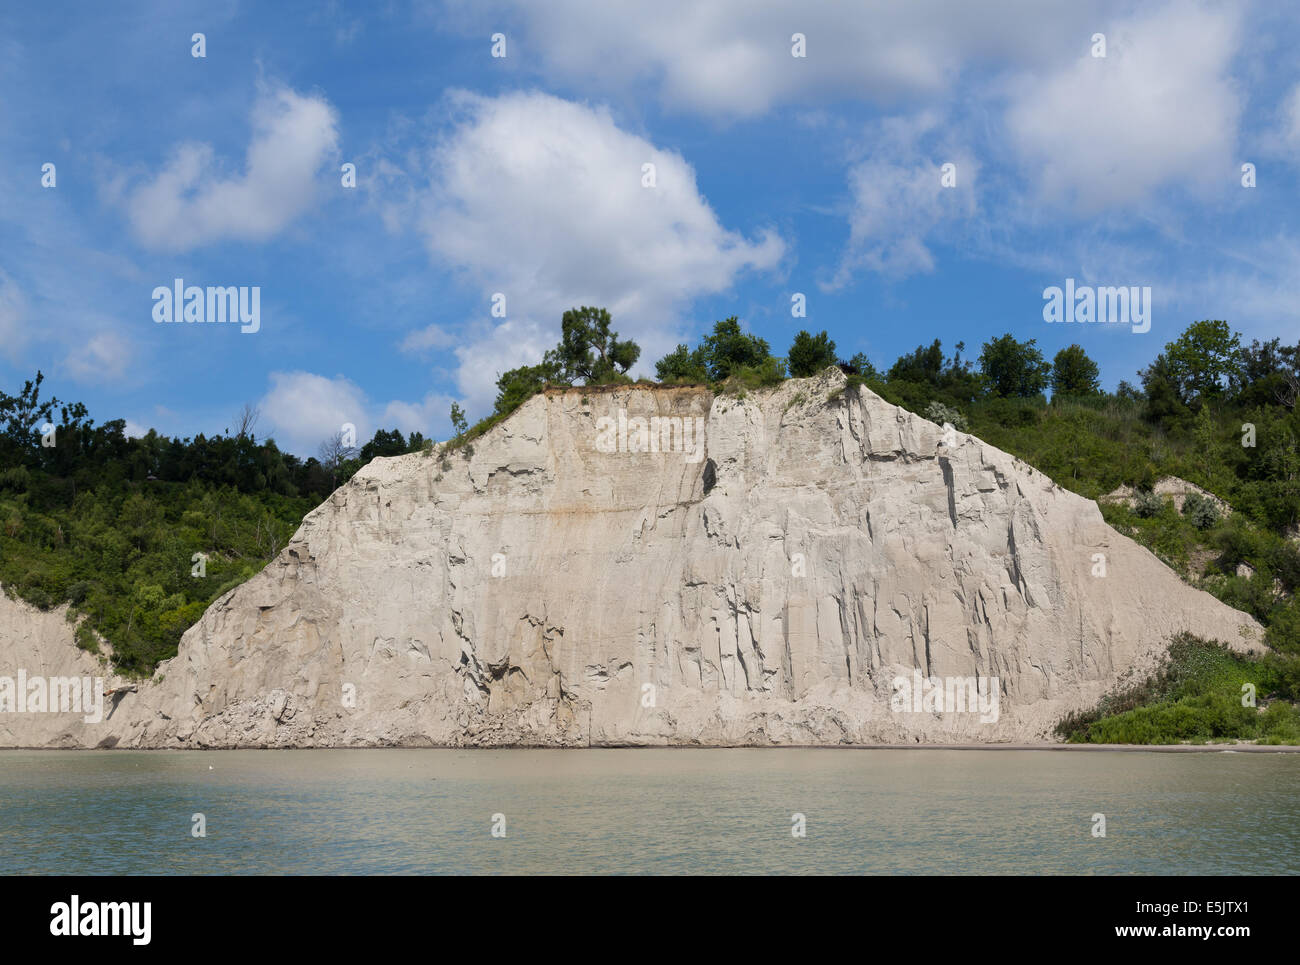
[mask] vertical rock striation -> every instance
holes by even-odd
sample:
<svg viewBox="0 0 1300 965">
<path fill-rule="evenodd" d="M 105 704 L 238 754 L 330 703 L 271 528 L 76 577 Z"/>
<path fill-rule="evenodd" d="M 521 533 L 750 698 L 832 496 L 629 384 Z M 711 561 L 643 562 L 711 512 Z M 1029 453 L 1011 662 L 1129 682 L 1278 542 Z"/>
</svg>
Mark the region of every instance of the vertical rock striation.
<svg viewBox="0 0 1300 965">
<path fill-rule="evenodd" d="M 967 434 L 949 432 L 862 389 L 848 389 L 836 370 L 736 399 L 696 387 L 577 389 L 539 394 L 463 452 L 375 459 L 308 516 L 290 544 L 263 572 L 214 603 L 166 664 L 104 724 L 67 732 L 88 746 L 229 746 L 970 743 L 1045 739 L 1063 714 L 1090 705 L 1127 672 L 1149 669 L 1174 633 L 1187 630 L 1248 649 L 1262 636 L 1255 620 L 1186 585 L 1152 554 L 1105 524 L 1095 503 L 1062 489 L 1036 470 Z M 976 678 L 999 695 L 997 721 L 970 712 L 901 712 L 890 707 L 894 679 L 917 671 L 928 678 Z M 653 451 L 637 451 L 639 419 L 655 434 Z M 692 437 L 679 430 L 702 426 L 702 449 Z"/>
</svg>

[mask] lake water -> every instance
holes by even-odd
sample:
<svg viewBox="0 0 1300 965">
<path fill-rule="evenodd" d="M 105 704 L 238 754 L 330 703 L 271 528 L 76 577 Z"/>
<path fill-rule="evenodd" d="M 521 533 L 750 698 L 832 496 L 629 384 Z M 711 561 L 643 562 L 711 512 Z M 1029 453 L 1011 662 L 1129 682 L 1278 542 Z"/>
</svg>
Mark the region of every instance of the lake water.
<svg viewBox="0 0 1300 965">
<path fill-rule="evenodd" d="M 637 873 L 1240 874 L 1300 872 L 1300 754 L 802 749 L 587 749 L 579 750 L 361 750 L 189 752 L 0 752 L 0 873 L 131 874 L 216 874 Z M 806 838 L 792 837 L 792 814 L 806 817 Z M 192 837 L 193 814 L 205 815 L 207 837 Z M 1094 813 L 1106 815 L 1106 838 L 1092 836 Z M 505 837 L 492 837 L 494 815 L 504 815 Z"/>
</svg>

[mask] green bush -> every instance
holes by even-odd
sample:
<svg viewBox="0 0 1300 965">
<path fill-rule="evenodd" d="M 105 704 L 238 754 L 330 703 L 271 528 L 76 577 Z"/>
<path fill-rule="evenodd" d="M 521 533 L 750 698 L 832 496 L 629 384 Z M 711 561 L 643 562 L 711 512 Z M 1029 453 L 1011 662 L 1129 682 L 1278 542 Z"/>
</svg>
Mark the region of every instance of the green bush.
<svg viewBox="0 0 1300 965">
<path fill-rule="evenodd" d="M 1138 516 L 1145 519 L 1154 517 L 1165 508 L 1165 500 L 1153 492 L 1144 491 L 1138 493 L 1135 499 L 1133 510 Z"/>
<path fill-rule="evenodd" d="M 1300 599 L 1292 597 L 1272 607 L 1268 615 L 1268 624 L 1265 634 L 1265 642 L 1273 649 L 1281 653 L 1292 654 L 1300 654 Z"/>
<path fill-rule="evenodd" d="M 720 385 L 724 392 L 742 395 L 746 391 L 779 384 L 787 378 L 783 360 L 769 356 L 752 366 L 744 365 L 734 367 Z"/>
<path fill-rule="evenodd" d="M 1091 710 L 1069 716 L 1057 726 L 1057 734 L 1070 742 L 1156 744 L 1221 740 L 1267 740 L 1275 744 L 1296 742 L 1300 719 L 1291 703 L 1300 687 L 1300 660 L 1272 654 L 1260 659 L 1240 655 L 1221 643 L 1181 634 L 1172 640 L 1166 659 L 1155 674 L 1143 681 L 1107 695 Z M 1243 687 L 1252 684 L 1258 698 L 1279 698 L 1263 713 L 1255 707 L 1242 705 Z"/>
<path fill-rule="evenodd" d="M 956 409 L 936 401 L 930 403 L 926 408 L 924 415 L 926 419 L 940 426 L 949 424 L 958 431 L 967 432 L 969 428 L 969 424 L 961 412 Z"/>
<path fill-rule="evenodd" d="M 1182 515 L 1187 518 L 1199 529 L 1207 529 L 1218 521 L 1220 516 L 1219 511 L 1214 502 L 1196 491 L 1185 495 L 1182 510 Z"/>
</svg>

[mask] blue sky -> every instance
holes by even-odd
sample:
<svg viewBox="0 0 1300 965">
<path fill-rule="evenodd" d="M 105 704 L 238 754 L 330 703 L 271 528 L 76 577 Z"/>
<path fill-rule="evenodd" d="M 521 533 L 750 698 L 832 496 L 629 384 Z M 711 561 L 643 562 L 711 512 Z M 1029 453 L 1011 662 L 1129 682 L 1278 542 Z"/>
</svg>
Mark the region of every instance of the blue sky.
<svg viewBox="0 0 1300 965">
<path fill-rule="evenodd" d="M 362 438 L 391 425 L 446 438 L 452 400 L 476 418 L 489 411 L 497 373 L 537 359 L 557 338 L 564 308 L 602 304 L 643 348 L 642 373 L 679 340 L 696 341 L 715 319 L 735 314 L 783 354 L 797 329 L 828 330 L 844 357 L 863 350 L 880 366 L 934 337 L 976 353 L 983 340 L 1010 331 L 1051 353 L 1077 341 L 1100 363 L 1107 386 L 1129 379 L 1193 319 L 1224 318 L 1247 337 L 1297 339 L 1300 278 L 1300 76 L 1297 14 L 1263 4 L 1068 2 L 698 3 L 488 2 L 353 4 L 156 3 L 7 5 L 0 15 L 0 385 L 12 392 L 39 367 L 55 395 L 87 402 L 94 417 L 183 436 L 223 431 L 244 402 L 261 408 L 260 431 L 303 456 L 348 421 Z M 1152 330 L 1044 323 L 1043 290 L 1071 278 L 1087 286 L 1150 286 Z M 154 323 L 152 292 L 179 277 L 188 285 L 261 287 L 261 328 Z M 806 295 L 807 318 L 791 317 L 792 293 Z M 356 165 L 356 188 L 342 186 L 342 164 Z M 956 164 L 956 187 L 940 184 L 943 164 Z M 506 36 L 505 58 L 492 57 L 492 34 Z M 1256 187 L 1242 186 L 1242 164 L 1255 164 Z M 506 295 L 505 318 L 490 314 L 495 292 Z M 1106 57 L 1093 57 L 1093 34 L 1106 35 Z M 192 57 L 192 34 L 202 32 L 206 57 Z M 806 57 L 792 57 L 793 34 L 804 34 Z M 55 164 L 56 185 L 42 186 L 43 164 Z M 655 164 L 655 186 L 643 186 L 644 163 Z"/>
</svg>

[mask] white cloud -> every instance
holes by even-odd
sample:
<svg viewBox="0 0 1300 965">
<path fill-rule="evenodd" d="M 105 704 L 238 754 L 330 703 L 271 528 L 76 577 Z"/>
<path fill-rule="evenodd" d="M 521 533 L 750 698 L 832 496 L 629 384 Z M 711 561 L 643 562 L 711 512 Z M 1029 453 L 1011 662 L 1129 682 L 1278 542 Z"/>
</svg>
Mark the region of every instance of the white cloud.
<svg viewBox="0 0 1300 965">
<path fill-rule="evenodd" d="M 286 87 L 263 90 L 251 113 L 252 136 L 243 173 L 229 175 L 209 144 L 188 142 L 178 146 L 168 164 L 150 181 L 128 192 L 125 206 L 136 236 L 145 246 L 156 249 L 183 250 L 225 239 L 264 241 L 283 229 L 312 205 L 317 175 L 327 158 L 336 151 L 338 137 L 336 112 L 322 96 L 303 96 Z"/>
<path fill-rule="evenodd" d="M 833 280 L 824 288 L 836 288 L 848 282 L 855 271 L 862 268 L 894 277 L 933 271 L 934 263 L 927 238 L 946 224 L 951 232 L 960 221 L 974 214 L 976 205 L 973 186 L 979 177 L 979 164 L 965 151 L 944 143 L 946 126 L 933 113 L 925 112 L 910 118 L 894 118 L 882 123 L 872 140 L 869 158 L 852 166 L 848 176 L 852 199 L 849 243 Z M 952 163 L 952 187 L 944 186 L 944 165 Z"/>
<path fill-rule="evenodd" d="M 1087 0 L 1050 4 L 1037 0 L 992 0 L 979 4 L 937 0 L 855 0 L 808 0 L 794 5 L 785 0 L 648 0 L 614 3 L 603 0 L 499 0 L 495 3 L 455 3 L 466 31 L 485 36 L 503 23 L 520 24 L 512 55 L 538 62 L 549 77 L 600 90 L 651 85 L 665 103 L 677 108 L 722 117 L 755 116 L 778 104 L 844 97 L 885 103 L 951 93 L 963 71 L 975 65 L 1027 65 L 1045 63 L 1062 44 L 1079 47 L 1107 10 L 1121 6 L 1114 0 Z M 806 58 L 792 57 L 792 34 L 806 35 Z"/>
<path fill-rule="evenodd" d="M 1185 323 L 1197 318 L 1223 318 L 1248 338 L 1268 338 L 1280 334 L 1284 343 L 1294 343 L 1297 337 L 1294 321 L 1295 307 L 1300 297 L 1300 237 L 1285 232 L 1266 238 L 1252 238 L 1244 244 L 1227 243 L 1216 245 L 1216 256 L 1203 269 L 1193 272 L 1179 272 L 1170 283 L 1171 299 L 1184 313 Z"/>
<path fill-rule="evenodd" d="M 397 428 L 407 435 L 417 431 L 428 437 L 435 434 L 434 427 L 444 427 L 449 421 L 450 407 L 455 400 L 451 397 L 440 393 L 428 393 L 418 404 L 399 401 L 388 402 L 377 421 L 378 426 L 386 429 Z"/>
<path fill-rule="evenodd" d="M 436 261 L 449 264 L 482 293 L 485 306 L 494 291 L 507 295 L 507 321 L 477 331 L 457 352 L 461 360 L 457 383 L 471 405 L 480 410 L 492 401 L 496 374 L 518 364 L 539 362 L 541 351 L 558 341 L 560 314 L 581 304 L 608 307 L 621 336 L 637 338 L 648 361 L 677 334 L 681 309 L 695 297 L 727 290 L 742 271 L 774 269 L 786 249 L 778 235 L 768 230 L 752 240 L 723 227 L 698 189 L 693 168 L 681 157 L 617 127 L 609 112 L 538 93 L 512 93 L 493 99 L 466 94 L 457 95 L 463 119 L 436 148 L 418 225 Z M 655 165 L 655 187 L 643 187 L 644 164 Z"/>
<path fill-rule="evenodd" d="M 112 332 L 102 332 L 88 338 L 71 351 L 64 361 L 67 371 L 73 378 L 87 382 L 107 382 L 121 380 L 125 375 L 133 355 L 129 342 Z"/>
<path fill-rule="evenodd" d="M 1107 27 L 1107 57 L 1094 59 L 1087 50 L 1050 76 L 1028 73 L 1011 83 L 1007 123 L 1014 147 L 1035 172 L 1039 191 L 1047 197 L 1074 203 L 1086 211 L 1138 201 L 1158 186 L 1173 182 L 1192 186 L 1222 183 L 1231 173 L 1241 103 L 1228 70 L 1239 45 L 1239 14 L 1228 7 L 1204 7 L 1195 3 L 1176 2 Z"/>
<path fill-rule="evenodd" d="M 1294 160 L 1300 157 L 1300 84 L 1296 84 L 1284 100 L 1280 112 L 1279 138 L 1284 148 L 1284 153 Z"/>
<path fill-rule="evenodd" d="M 279 371 L 270 373 L 270 389 L 257 404 L 266 425 L 265 435 L 274 437 L 279 447 L 305 458 L 318 455 L 320 444 L 342 430 L 345 423 L 355 426 L 357 449 L 369 441 L 376 430 L 396 428 L 407 434 L 417 430 L 427 436 L 446 433 L 452 397 L 432 392 L 416 403 L 394 400 L 381 404 L 374 403 L 359 386 L 342 375 L 331 378 L 303 371 Z"/>
<path fill-rule="evenodd" d="M 400 347 L 403 352 L 418 354 L 434 349 L 450 347 L 455 341 L 455 337 L 437 324 L 431 324 L 425 328 L 410 333 L 402 340 Z"/>
<path fill-rule="evenodd" d="M 485 414 L 491 409 L 496 393 L 495 383 L 500 374 L 520 366 L 538 364 L 546 350 L 554 347 L 559 340 L 558 323 L 544 324 L 531 318 L 508 319 L 494 326 L 484 325 L 473 328 L 456 352 L 459 363 L 458 386 L 465 395 L 471 414 Z"/>
<path fill-rule="evenodd" d="M 341 376 L 332 379 L 302 371 L 270 373 L 271 388 L 258 404 L 263 416 L 270 424 L 270 431 L 280 447 L 305 457 L 316 455 L 321 443 L 341 431 L 344 424 L 349 423 L 355 426 L 358 447 L 373 435 L 373 423 L 369 416 L 369 405 L 363 392 L 356 384 Z"/>
</svg>

